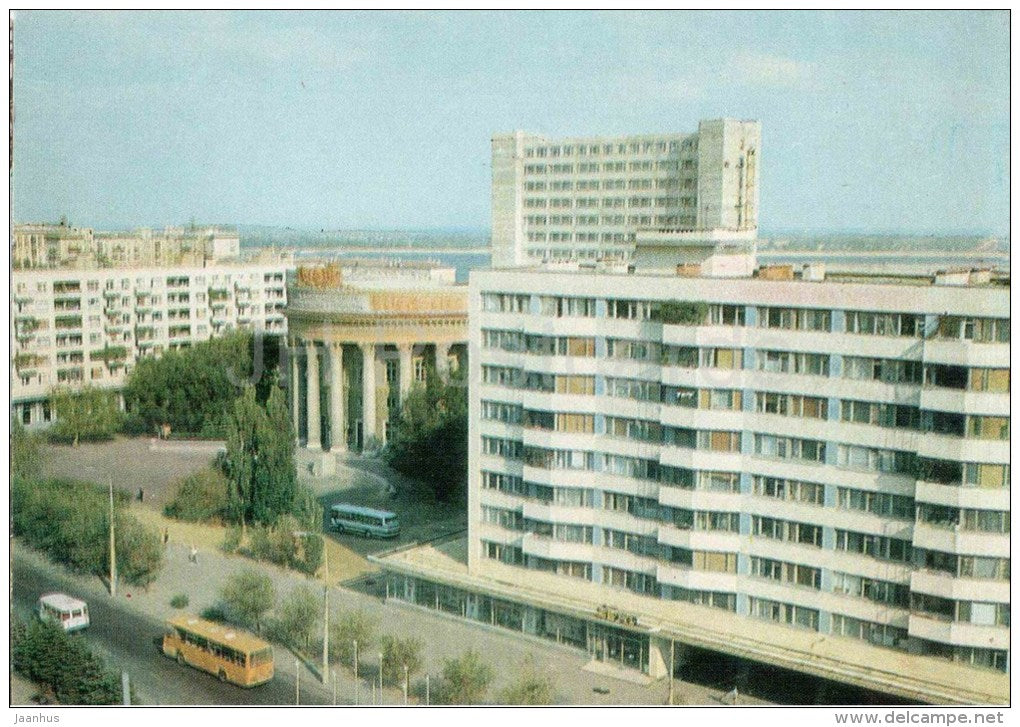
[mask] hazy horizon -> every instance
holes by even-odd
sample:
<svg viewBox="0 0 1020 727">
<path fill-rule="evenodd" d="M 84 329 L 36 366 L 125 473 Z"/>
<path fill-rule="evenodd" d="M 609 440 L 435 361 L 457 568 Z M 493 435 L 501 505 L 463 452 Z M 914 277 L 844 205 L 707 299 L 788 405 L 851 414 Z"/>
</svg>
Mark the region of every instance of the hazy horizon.
<svg viewBox="0 0 1020 727">
<path fill-rule="evenodd" d="M 760 217 L 763 234 L 1005 235 L 1009 216 L 1009 14 L 1003 11 L 667 12 L 175 12 L 19 11 L 14 14 L 12 213 L 17 221 L 55 221 L 61 216 L 99 229 L 186 224 L 190 219 L 308 229 L 488 229 L 490 197 L 491 134 L 520 128 L 552 137 L 695 131 L 700 118 L 757 118 L 763 125 Z"/>
</svg>

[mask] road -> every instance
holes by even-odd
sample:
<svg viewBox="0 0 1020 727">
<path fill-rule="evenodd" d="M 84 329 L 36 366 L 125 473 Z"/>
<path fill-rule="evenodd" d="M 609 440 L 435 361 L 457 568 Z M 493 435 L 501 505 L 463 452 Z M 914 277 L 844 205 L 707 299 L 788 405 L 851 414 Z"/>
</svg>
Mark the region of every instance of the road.
<svg viewBox="0 0 1020 727">
<path fill-rule="evenodd" d="M 179 705 L 293 705 L 295 698 L 294 675 L 278 670 L 273 682 L 250 689 L 245 689 L 219 682 L 216 677 L 182 666 L 159 653 L 153 641 L 164 629 L 160 622 L 101 598 L 88 598 L 92 625 L 81 636 L 106 657 L 110 665 L 128 672 L 134 685 L 137 699 L 144 704 Z M 12 566 L 13 603 L 16 611 L 24 617 L 30 614 L 39 595 L 44 592 L 67 590 L 63 579 L 15 557 Z M 319 694 L 302 689 L 301 704 L 324 704 Z M 281 655 L 277 648 L 277 658 L 289 658 Z"/>
</svg>

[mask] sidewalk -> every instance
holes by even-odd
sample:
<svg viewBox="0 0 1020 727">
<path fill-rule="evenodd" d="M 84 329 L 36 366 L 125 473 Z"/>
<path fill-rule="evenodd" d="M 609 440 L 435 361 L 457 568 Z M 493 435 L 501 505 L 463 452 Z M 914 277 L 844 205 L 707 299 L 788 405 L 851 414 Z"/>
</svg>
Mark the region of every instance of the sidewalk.
<svg viewBox="0 0 1020 727">
<path fill-rule="evenodd" d="M 282 645 L 274 644 L 277 672 L 293 675 L 300 673 L 301 695 L 315 693 L 322 702 L 333 703 L 334 677 L 337 704 L 372 704 L 373 689 L 378 681 L 378 637 L 388 634 L 401 638 L 414 637 L 424 642 L 423 671 L 411 678 L 409 703 L 416 704 L 424 691 L 425 672 L 430 674 L 431 694 L 435 695 L 444 660 L 459 656 L 469 649 L 475 649 L 492 668 L 495 676 L 487 694 L 487 701 L 495 703 L 499 690 L 510 683 L 523 660 L 532 655 L 538 668 L 553 679 L 558 704 L 614 705 L 625 704 L 663 705 L 666 701 L 668 682 L 639 683 L 585 670 L 590 658 L 583 651 L 542 642 L 496 627 L 470 622 L 394 601 L 386 603 L 376 597 L 339 587 L 329 589 L 332 618 L 342 611 L 361 609 L 377 618 L 376 644 L 360 653 L 359 682 L 355 681 L 350 665 L 331 669 L 333 678 L 322 685 L 317 670 L 321 664 L 321 656 L 312 659 L 312 665 L 298 664 L 294 655 Z M 278 605 L 295 586 L 306 585 L 321 595 L 322 582 L 272 565 L 207 549 L 198 551 L 197 563 L 189 562 L 189 545 L 172 542 L 167 546 L 163 569 L 148 591 L 121 585 L 116 599 L 128 608 L 161 621 L 180 611 L 169 606 L 172 596 L 185 593 L 190 600 L 186 611 L 197 614 L 218 603 L 220 590 L 229 577 L 246 569 L 256 569 L 270 577 L 275 587 Z M 678 702 L 689 704 L 719 704 L 721 691 L 676 681 Z M 66 579 L 86 598 L 110 598 L 101 582 L 93 577 L 67 575 Z M 380 703 L 391 705 L 403 704 L 402 688 L 385 687 Z M 16 542 L 18 557 L 46 563 L 42 555 Z M 58 566 L 47 564 L 49 570 L 62 571 Z M 608 689 L 610 693 L 596 692 L 594 688 Z"/>
</svg>

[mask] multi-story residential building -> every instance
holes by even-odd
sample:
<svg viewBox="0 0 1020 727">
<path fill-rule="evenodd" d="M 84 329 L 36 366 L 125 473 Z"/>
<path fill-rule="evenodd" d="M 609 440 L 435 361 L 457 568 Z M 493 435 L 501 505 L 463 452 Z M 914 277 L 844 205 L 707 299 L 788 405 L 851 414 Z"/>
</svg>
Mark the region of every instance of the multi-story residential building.
<svg viewBox="0 0 1020 727">
<path fill-rule="evenodd" d="M 134 267 L 74 269 L 16 270 L 12 275 L 11 386 L 13 414 L 26 425 L 46 424 L 51 419 L 47 401 L 53 387 L 91 385 L 118 390 L 137 359 L 202 341 L 236 328 L 248 328 L 278 335 L 286 334 L 286 272 L 292 263 L 283 259 L 273 262 L 195 266 Z"/>
<path fill-rule="evenodd" d="M 651 229 L 696 229 L 757 230 L 758 221 L 758 184 L 761 129 L 759 122 L 724 119 L 700 121 L 697 133 L 552 139 L 520 132 L 496 135 L 492 140 L 492 265 L 500 267 L 563 259 L 627 259 L 632 252 L 637 231 Z"/>
<path fill-rule="evenodd" d="M 95 231 L 90 228 L 71 227 L 63 221 L 59 224 L 20 224 L 13 227 L 12 265 L 16 269 L 119 267 L 146 267 L 172 265 L 195 266 L 211 261 L 216 262 L 236 261 L 240 256 L 239 236 L 236 230 L 220 227 L 168 227 L 161 231 L 144 228 L 127 231 Z"/>
<path fill-rule="evenodd" d="M 672 270 L 661 263 L 670 240 L 657 235 L 635 254 L 636 272 L 504 268 L 471 273 L 469 322 L 470 400 L 469 535 L 459 546 L 411 549 L 377 559 L 390 572 L 389 595 L 585 648 L 596 658 L 663 675 L 671 648 L 700 648 L 913 700 L 968 703 L 1008 701 L 1009 598 L 1009 277 L 969 271 L 908 278 L 824 274 L 822 268 L 756 268 L 747 250 L 679 234 L 674 242 L 683 252 Z"/>
</svg>

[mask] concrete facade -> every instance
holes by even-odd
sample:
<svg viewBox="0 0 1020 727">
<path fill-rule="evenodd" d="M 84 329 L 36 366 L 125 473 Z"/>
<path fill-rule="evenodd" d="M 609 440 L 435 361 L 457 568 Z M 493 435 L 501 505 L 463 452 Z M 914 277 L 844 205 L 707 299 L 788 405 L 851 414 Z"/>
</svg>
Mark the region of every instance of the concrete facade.
<svg viewBox="0 0 1020 727">
<path fill-rule="evenodd" d="M 492 257 L 495 268 L 556 260 L 628 259 L 638 230 L 661 229 L 699 229 L 756 230 L 758 225 L 758 188 L 761 130 L 759 122 L 722 119 L 701 121 L 697 132 L 684 134 L 652 134 L 629 136 L 552 139 L 519 131 L 492 137 Z"/>
<path fill-rule="evenodd" d="M 476 271 L 471 278 L 470 426 L 468 575 L 483 583 L 509 568 L 541 571 L 556 593 L 624 593 L 634 609 L 674 606 L 681 622 L 688 603 L 706 615 L 725 611 L 779 645 L 793 632 L 811 632 L 863 650 L 864 660 L 908 670 L 896 653 L 953 661 L 981 671 L 1009 669 L 1009 281 L 976 274 L 914 279 L 827 277 L 815 270 L 759 269 L 752 278 L 516 270 Z"/>
<path fill-rule="evenodd" d="M 291 262 L 281 260 L 269 263 L 113 268 L 16 270 L 12 274 L 11 383 L 12 413 L 28 427 L 49 424 L 48 398 L 53 387 L 64 386 L 75 388 L 87 385 L 119 390 L 138 359 L 200 342 L 235 329 L 243 328 L 283 336 L 286 331 L 286 272 Z"/>
</svg>

